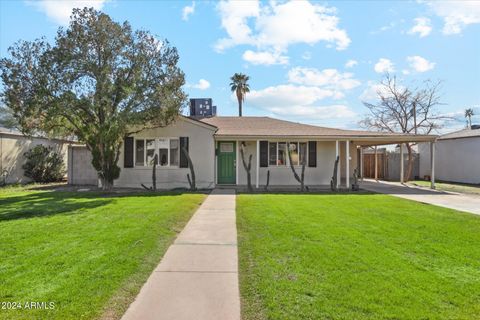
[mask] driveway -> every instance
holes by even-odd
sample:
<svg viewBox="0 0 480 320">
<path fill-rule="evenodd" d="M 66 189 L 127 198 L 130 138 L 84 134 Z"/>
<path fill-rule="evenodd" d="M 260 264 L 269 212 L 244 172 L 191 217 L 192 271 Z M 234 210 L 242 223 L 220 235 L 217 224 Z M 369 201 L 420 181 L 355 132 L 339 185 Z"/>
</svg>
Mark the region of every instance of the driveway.
<svg viewBox="0 0 480 320">
<path fill-rule="evenodd" d="M 378 193 L 388 194 L 394 196 L 420 202 L 453 209 L 470 213 L 480 215 L 480 196 L 438 191 L 413 186 L 409 186 L 395 182 L 391 182 L 370 180 L 365 180 L 359 184 L 362 189 Z"/>
</svg>

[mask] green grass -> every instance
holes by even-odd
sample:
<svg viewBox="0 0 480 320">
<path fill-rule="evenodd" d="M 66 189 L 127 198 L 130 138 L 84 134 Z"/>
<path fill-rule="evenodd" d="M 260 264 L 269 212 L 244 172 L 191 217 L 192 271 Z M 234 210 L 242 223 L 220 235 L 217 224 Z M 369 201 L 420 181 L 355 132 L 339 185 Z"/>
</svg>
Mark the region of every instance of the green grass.
<svg viewBox="0 0 480 320">
<path fill-rule="evenodd" d="M 456 211 L 383 195 L 370 194 L 364 195 L 238 195 L 237 200 L 237 220 L 239 243 L 240 285 L 242 300 L 242 315 L 244 320 L 259 319 L 479 319 L 480 311 L 480 217 Z"/>
<path fill-rule="evenodd" d="M 439 182 L 435 182 L 435 186 L 437 190 L 454 192 L 461 193 L 465 193 L 469 194 L 480 195 L 480 185 L 474 185 L 455 183 Z M 411 184 L 423 187 L 430 187 L 430 181 L 418 180 L 416 180 L 411 182 Z"/>
<path fill-rule="evenodd" d="M 150 194 L 139 193 L 121 196 L 87 192 L 58 192 L 33 190 L 21 187 L 0 188 L 0 301 L 19 302 L 55 302 L 55 310 L 0 310 L 0 319 L 78 319 L 119 318 L 129 305 L 176 235 L 181 230 L 205 196 L 201 194 Z"/>
</svg>

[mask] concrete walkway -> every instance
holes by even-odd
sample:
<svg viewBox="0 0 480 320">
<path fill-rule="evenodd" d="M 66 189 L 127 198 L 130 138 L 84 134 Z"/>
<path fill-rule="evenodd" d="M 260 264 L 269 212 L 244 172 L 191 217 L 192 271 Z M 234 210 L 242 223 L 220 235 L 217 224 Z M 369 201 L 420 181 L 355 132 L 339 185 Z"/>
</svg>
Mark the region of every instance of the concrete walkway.
<svg viewBox="0 0 480 320">
<path fill-rule="evenodd" d="M 122 318 L 124 320 L 148 320 L 153 319 L 184 320 L 200 320 L 205 319 L 240 320 L 240 303 L 238 281 L 237 239 L 235 209 L 235 190 L 213 190 L 179 235 L 174 244 L 170 246 L 162 260 L 144 285 L 136 298 Z"/>
<path fill-rule="evenodd" d="M 397 182 L 391 182 L 370 180 L 366 180 L 360 183 L 360 187 L 363 189 L 374 192 L 387 194 L 407 199 L 430 204 L 462 211 L 480 215 L 480 196 L 453 193 L 449 192 L 445 192 L 401 184 Z"/>
</svg>

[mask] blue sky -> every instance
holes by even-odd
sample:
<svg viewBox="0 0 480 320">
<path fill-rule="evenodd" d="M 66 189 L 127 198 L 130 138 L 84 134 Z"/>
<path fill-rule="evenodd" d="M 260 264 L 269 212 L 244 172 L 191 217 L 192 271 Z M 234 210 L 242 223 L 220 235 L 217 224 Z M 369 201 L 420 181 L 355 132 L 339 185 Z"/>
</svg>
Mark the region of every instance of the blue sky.
<svg viewBox="0 0 480 320">
<path fill-rule="evenodd" d="M 187 84 L 185 88 L 190 97 L 212 97 L 220 115 L 237 115 L 237 103 L 229 89 L 229 77 L 236 72 L 249 74 L 252 92 L 246 97 L 244 115 L 263 115 L 319 125 L 356 129 L 358 120 L 367 112 L 361 100 L 373 100 L 377 84 L 387 70 L 408 85 L 420 85 L 426 79 L 443 81 L 441 92 L 443 105 L 437 111 L 457 119 L 446 123 L 444 131 L 451 131 L 465 126 L 464 108 L 473 107 L 476 114 L 473 122 L 480 123 L 480 1 L 364 1 L 293 1 L 260 2 L 252 1 L 130 1 L 122 0 L 100 1 L 58 1 L 0 1 L 0 49 L 2 58 L 6 56 L 8 47 L 18 39 L 31 40 L 43 36 L 53 41 L 58 26 L 67 25 L 69 13 L 73 7 L 93 6 L 107 13 L 118 22 L 129 21 L 135 29 L 146 29 L 161 38 L 166 38 L 180 51 L 180 67 L 185 71 Z"/>
</svg>

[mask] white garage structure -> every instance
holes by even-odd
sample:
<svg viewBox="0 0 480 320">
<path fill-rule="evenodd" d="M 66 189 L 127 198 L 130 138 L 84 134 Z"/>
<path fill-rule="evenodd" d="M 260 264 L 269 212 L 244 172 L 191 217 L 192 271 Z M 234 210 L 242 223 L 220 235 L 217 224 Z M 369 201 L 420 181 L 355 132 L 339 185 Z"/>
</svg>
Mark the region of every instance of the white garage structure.
<svg viewBox="0 0 480 320">
<path fill-rule="evenodd" d="M 465 129 L 440 136 L 435 145 L 435 157 L 436 179 L 443 181 L 456 182 L 474 184 L 480 184 L 480 126 L 472 126 L 472 129 Z M 430 145 L 425 143 L 419 144 L 420 162 L 420 177 L 430 176 Z"/>
</svg>

